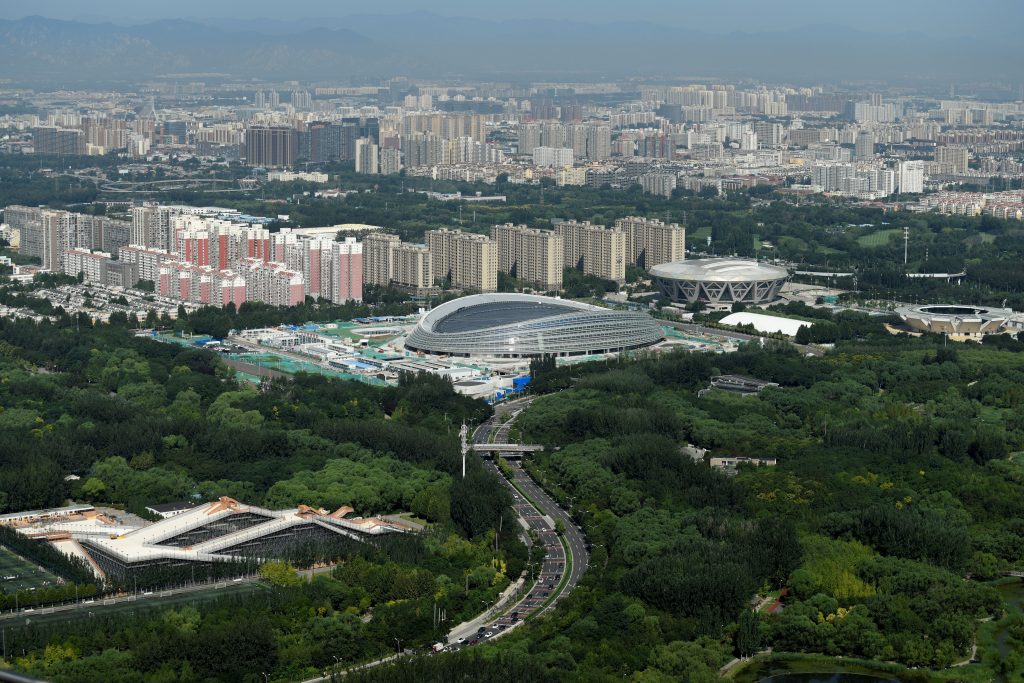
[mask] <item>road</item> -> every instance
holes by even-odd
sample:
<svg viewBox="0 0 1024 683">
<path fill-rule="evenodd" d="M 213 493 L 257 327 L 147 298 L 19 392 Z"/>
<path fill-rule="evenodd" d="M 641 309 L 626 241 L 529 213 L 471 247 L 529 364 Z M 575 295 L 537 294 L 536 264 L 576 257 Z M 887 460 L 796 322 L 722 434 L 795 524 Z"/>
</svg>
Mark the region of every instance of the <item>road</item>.
<svg viewBox="0 0 1024 683">
<path fill-rule="evenodd" d="M 456 627 L 449 635 L 449 649 L 458 650 L 476 639 L 479 633 L 484 638 L 496 637 L 519 625 L 526 617 L 538 615 L 552 608 L 557 602 L 575 588 L 588 566 L 589 556 L 584 535 L 571 518 L 521 467 L 518 462 L 508 461 L 513 469 L 514 486 L 500 471 L 493 461 L 485 461 L 485 467 L 508 486 L 513 496 L 513 509 L 528 528 L 535 532 L 537 543 L 545 548 L 545 558 L 535 573 L 533 566 L 529 570 L 535 580 L 529 591 L 495 618 L 490 615 L 491 609 L 476 619 Z M 476 429 L 473 438 L 475 443 L 508 443 L 513 418 L 534 399 L 530 397 L 495 406 L 495 414 Z M 565 527 L 563 547 L 554 526 L 559 520 Z"/>
</svg>

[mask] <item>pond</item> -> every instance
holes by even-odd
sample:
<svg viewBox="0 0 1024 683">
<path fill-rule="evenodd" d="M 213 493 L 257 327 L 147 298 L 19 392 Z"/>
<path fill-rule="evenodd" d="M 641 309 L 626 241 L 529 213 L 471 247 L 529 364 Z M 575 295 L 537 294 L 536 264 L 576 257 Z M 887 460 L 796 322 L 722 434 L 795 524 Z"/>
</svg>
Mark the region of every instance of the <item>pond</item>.
<svg viewBox="0 0 1024 683">
<path fill-rule="evenodd" d="M 833 662 L 817 659 L 806 660 L 796 659 L 792 660 L 761 661 L 752 663 L 737 674 L 734 679 L 736 683 L 902 683 L 901 679 L 895 674 L 872 671 L 863 667 L 838 661 Z"/>
<path fill-rule="evenodd" d="M 1000 594 L 1008 613 L 1012 615 L 1024 612 L 1024 581 L 1017 580 L 998 584 L 996 588 Z M 1005 660 L 1010 653 L 1009 634 L 1009 623 L 1004 623 L 998 626 L 994 634 L 996 646 L 1000 660 Z M 1002 683 L 1006 680 L 1005 676 L 997 675 L 996 681 Z"/>
<path fill-rule="evenodd" d="M 758 679 L 758 683 L 900 683 L 898 678 L 885 678 L 872 675 L 845 673 L 838 673 L 787 673 L 768 676 Z"/>
</svg>

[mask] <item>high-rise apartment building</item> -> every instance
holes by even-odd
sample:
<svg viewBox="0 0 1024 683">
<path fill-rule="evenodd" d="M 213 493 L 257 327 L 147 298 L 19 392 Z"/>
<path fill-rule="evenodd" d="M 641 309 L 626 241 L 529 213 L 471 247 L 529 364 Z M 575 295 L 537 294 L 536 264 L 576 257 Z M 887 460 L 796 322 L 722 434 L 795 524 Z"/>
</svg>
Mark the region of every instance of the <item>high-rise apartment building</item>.
<svg viewBox="0 0 1024 683">
<path fill-rule="evenodd" d="M 363 174 L 379 174 L 379 157 L 378 146 L 369 138 L 359 138 L 355 144 L 355 172 Z"/>
<path fill-rule="evenodd" d="M 541 146 L 541 128 L 539 124 L 533 123 L 520 123 L 517 128 L 518 132 L 518 141 L 517 150 L 519 154 L 524 155 L 532 154 L 535 148 Z"/>
<path fill-rule="evenodd" d="M 95 250 L 115 253 L 122 246 L 126 245 L 130 237 L 130 223 L 105 217 L 50 209 L 19 206 L 7 206 L 4 211 L 6 222 L 20 231 L 20 252 L 40 259 L 44 269 L 63 273 L 64 252 L 74 249 Z"/>
<path fill-rule="evenodd" d="M 430 251 L 426 246 L 400 243 L 398 247 L 394 249 L 392 257 L 393 269 L 392 283 L 400 287 L 420 291 L 425 290 L 433 286 L 433 271 Z"/>
<path fill-rule="evenodd" d="M 390 285 L 393 278 L 392 259 L 392 251 L 401 244 L 400 238 L 396 235 L 380 233 L 372 233 L 363 238 L 363 283 L 385 287 Z"/>
<path fill-rule="evenodd" d="M 757 137 L 758 143 L 761 148 L 774 148 L 780 146 L 783 140 L 784 130 L 781 124 L 771 122 L 759 121 L 753 124 L 753 130 Z"/>
<path fill-rule="evenodd" d="M 346 301 L 362 301 L 363 295 L 362 289 L 363 279 L 363 245 L 354 238 L 349 237 L 340 242 L 336 241 L 329 241 L 329 267 L 324 269 L 329 273 L 329 280 L 325 279 L 321 286 L 321 295 L 333 302 L 338 303 Z"/>
<path fill-rule="evenodd" d="M 871 131 L 863 130 L 857 133 L 855 141 L 854 155 L 856 159 L 871 159 L 874 155 L 874 148 L 875 142 L 874 135 Z"/>
<path fill-rule="evenodd" d="M 595 225 L 588 222 L 566 221 L 555 225 L 555 232 L 564 239 L 564 264 L 568 267 L 576 268 L 585 273 L 616 282 L 624 282 L 627 250 L 626 233 L 619 229 Z"/>
<path fill-rule="evenodd" d="M 491 238 L 497 243 L 498 263 L 498 270 L 541 289 L 548 290 L 558 290 L 562 287 L 564 263 L 564 241 L 562 237 L 550 231 L 544 231 L 510 223 L 491 227 Z"/>
<path fill-rule="evenodd" d="M 401 150 L 389 147 L 380 149 L 380 173 L 383 175 L 398 175 L 402 169 L 401 156 Z"/>
<path fill-rule="evenodd" d="M 924 191 L 924 162 L 919 160 L 913 161 L 904 161 L 899 164 L 898 171 L 898 190 L 902 193 L 920 193 Z"/>
<path fill-rule="evenodd" d="M 560 168 L 573 165 L 573 150 L 569 148 L 540 146 L 534 148 L 532 153 L 534 166 L 543 167 L 553 167 Z"/>
<path fill-rule="evenodd" d="M 640 183 L 643 191 L 647 193 L 659 195 L 670 198 L 677 185 L 677 176 L 673 173 L 649 173 L 640 176 Z"/>
<path fill-rule="evenodd" d="M 952 173 L 966 173 L 968 169 L 969 159 L 969 152 L 966 147 L 954 146 L 937 146 L 935 153 L 935 160 L 938 164 L 947 166 Z"/>
<path fill-rule="evenodd" d="M 633 216 L 616 220 L 615 228 L 626 233 L 627 262 L 646 269 L 665 263 L 680 261 L 685 258 L 685 227 L 675 223 L 667 224 L 660 220 Z"/>
<path fill-rule="evenodd" d="M 429 250 L 434 277 L 449 280 L 453 287 L 488 292 L 497 291 L 497 271 L 498 259 L 496 242 L 486 236 L 442 228 L 425 232 L 426 244 Z"/>
<path fill-rule="evenodd" d="M 68 129 L 55 126 L 32 128 L 33 145 L 35 153 L 40 154 L 69 155 L 86 155 L 86 138 L 82 130 Z"/>
<path fill-rule="evenodd" d="M 290 167 L 294 164 L 298 154 L 298 134 L 295 129 L 285 126 L 250 126 L 246 131 L 245 137 L 246 143 L 246 158 L 249 166 L 272 167 Z"/>
<path fill-rule="evenodd" d="M 363 241 L 363 283 L 381 286 L 395 285 L 399 287 L 421 291 L 431 287 L 433 283 L 433 272 L 430 252 L 426 246 L 402 243 L 397 235 L 374 233 L 365 237 Z"/>
</svg>

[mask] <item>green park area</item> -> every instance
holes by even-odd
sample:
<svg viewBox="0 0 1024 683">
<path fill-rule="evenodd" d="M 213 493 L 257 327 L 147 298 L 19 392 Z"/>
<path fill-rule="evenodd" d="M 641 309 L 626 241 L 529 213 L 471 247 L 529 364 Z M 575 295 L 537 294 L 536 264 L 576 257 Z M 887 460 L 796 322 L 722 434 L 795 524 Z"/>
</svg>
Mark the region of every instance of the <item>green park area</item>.
<svg viewBox="0 0 1024 683">
<path fill-rule="evenodd" d="M 862 247 L 869 248 L 874 248 L 888 245 L 890 239 L 900 234 L 902 230 L 893 228 L 894 229 L 885 229 L 872 232 L 857 238 L 857 244 Z"/>
</svg>

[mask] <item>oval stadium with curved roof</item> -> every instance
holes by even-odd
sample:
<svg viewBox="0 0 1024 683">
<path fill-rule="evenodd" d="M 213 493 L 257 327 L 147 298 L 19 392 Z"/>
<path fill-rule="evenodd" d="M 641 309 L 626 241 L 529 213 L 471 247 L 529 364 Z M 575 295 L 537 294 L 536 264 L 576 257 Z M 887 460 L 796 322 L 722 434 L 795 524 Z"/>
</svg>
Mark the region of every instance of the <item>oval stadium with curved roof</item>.
<svg viewBox="0 0 1024 683">
<path fill-rule="evenodd" d="M 683 303 L 731 304 L 737 302 L 752 304 L 766 303 L 775 300 L 789 275 L 787 269 L 748 259 L 726 258 L 705 259 L 681 261 L 656 265 L 650 269 L 650 275 L 654 284 L 662 294 L 674 302 Z"/>
<path fill-rule="evenodd" d="M 933 304 L 931 305 L 909 306 L 898 309 L 897 313 L 906 324 L 913 329 L 919 331 L 972 337 L 976 337 L 999 332 L 1015 312 L 1009 309 L 953 304 Z"/>
<path fill-rule="evenodd" d="M 578 356 L 626 351 L 649 346 L 664 339 L 660 325 L 645 313 L 615 311 L 579 302 L 535 295 L 498 293 L 472 295 L 447 302 L 424 315 L 404 342 L 407 349 L 435 354 L 470 357 L 528 358 L 547 354 L 559 356 Z"/>
</svg>

